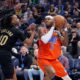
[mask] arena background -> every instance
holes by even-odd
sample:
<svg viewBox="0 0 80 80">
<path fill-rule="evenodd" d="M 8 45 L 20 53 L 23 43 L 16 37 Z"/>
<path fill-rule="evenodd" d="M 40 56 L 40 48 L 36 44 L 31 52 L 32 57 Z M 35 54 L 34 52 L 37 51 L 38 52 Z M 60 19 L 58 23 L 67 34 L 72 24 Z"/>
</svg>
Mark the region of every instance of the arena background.
<svg viewBox="0 0 80 80">
<path fill-rule="evenodd" d="M 64 53 L 64 57 L 61 57 L 60 59 L 62 63 L 68 72 L 70 76 L 72 79 L 73 80 L 80 80 L 80 0 L 0 0 L 0 20 L 7 15 L 14 13 L 20 18 L 20 22 L 21 24 L 19 28 L 23 33 L 29 37 L 30 36 L 29 33 L 26 33 L 26 28 L 33 23 L 35 23 L 38 28 L 41 23 L 44 27 L 45 26 L 44 21 L 44 17 L 47 15 L 51 15 L 53 16 L 57 14 L 62 15 L 67 19 L 68 23 L 66 26 L 67 26 L 67 30 L 68 34 L 69 42 L 67 47 L 63 46 L 62 49 Z M 34 55 L 34 50 L 38 47 L 36 46 L 37 36 L 37 32 L 33 43 L 31 47 L 28 48 L 28 51 L 32 57 L 33 58 L 35 58 L 36 55 Z M 15 53 L 19 53 L 20 49 L 22 45 L 23 44 L 19 41 L 18 40 L 13 49 L 13 50 Z M 24 75 L 23 77 L 23 72 L 19 71 L 21 72 L 17 72 L 16 71 L 18 80 L 25 80 Z M 15 60 L 19 60 L 13 56 L 12 57 L 13 65 L 14 65 L 16 69 L 18 67 L 16 66 L 22 65 Z M 33 78 L 34 76 L 34 80 L 39 80 L 40 76 L 41 75 L 35 75 L 34 73 Z M 0 68 L 0 74 L 1 80 L 3 80 L 2 77 L 3 79 L 3 75 Z M 57 76 L 55 80 L 62 80 L 59 78 Z M 73 39 L 73 37 L 76 33 L 75 39 Z M 27 66 L 26 69 L 28 69 Z"/>
</svg>

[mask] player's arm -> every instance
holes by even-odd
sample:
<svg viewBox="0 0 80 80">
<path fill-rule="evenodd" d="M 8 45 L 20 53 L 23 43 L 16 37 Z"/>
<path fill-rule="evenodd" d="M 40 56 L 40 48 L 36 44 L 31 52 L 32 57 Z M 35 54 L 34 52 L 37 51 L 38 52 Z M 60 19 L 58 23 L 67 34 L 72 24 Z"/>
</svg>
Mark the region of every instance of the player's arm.
<svg viewBox="0 0 80 80">
<path fill-rule="evenodd" d="M 46 45 L 48 42 L 51 38 L 53 34 L 54 28 L 56 27 L 52 26 L 49 31 L 45 34 L 41 36 L 41 39 Z"/>
<path fill-rule="evenodd" d="M 23 44 L 27 44 L 25 45 L 30 46 L 32 43 L 34 39 L 36 26 L 34 25 L 30 25 L 28 28 L 30 31 L 31 36 L 28 38 L 21 32 L 19 30 L 18 35 L 20 40 L 23 41 Z"/>
<path fill-rule="evenodd" d="M 35 31 L 31 31 L 31 35 L 30 38 L 26 38 L 23 42 L 23 44 L 27 44 L 29 47 L 31 45 L 34 39 L 35 33 Z"/>
<path fill-rule="evenodd" d="M 67 46 L 68 44 L 68 35 L 66 31 L 61 31 L 61 34 L 60 32 L 59 37 L 61 41 L 62 45 Z"/>
<path fill-rule="evenodd" d="M 27 28 L 29 31 L 31 35 L 29 38 L 25 39 L 23 43 L 28 45 L 29 47 L 31 45 L 34 39 L 35 34 L 36 32 L 35 33 L 36 28 L 36 24 L 32 23 L 31 26 L 30 24 L 28 28 Z"/>
</svg>

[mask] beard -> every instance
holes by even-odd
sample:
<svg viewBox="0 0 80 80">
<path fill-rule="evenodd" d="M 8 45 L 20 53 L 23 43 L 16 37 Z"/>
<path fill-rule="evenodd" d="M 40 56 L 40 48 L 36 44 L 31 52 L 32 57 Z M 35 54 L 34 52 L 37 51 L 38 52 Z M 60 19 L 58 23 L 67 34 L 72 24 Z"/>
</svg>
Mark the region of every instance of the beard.
<svg viewBox="0 0 80 80">
<path fill-rule="evenodd" d="M 52 27 L 52 24 L 48 25 L 46 25 L 46 28 L 49 29 Z"/>
</svg>

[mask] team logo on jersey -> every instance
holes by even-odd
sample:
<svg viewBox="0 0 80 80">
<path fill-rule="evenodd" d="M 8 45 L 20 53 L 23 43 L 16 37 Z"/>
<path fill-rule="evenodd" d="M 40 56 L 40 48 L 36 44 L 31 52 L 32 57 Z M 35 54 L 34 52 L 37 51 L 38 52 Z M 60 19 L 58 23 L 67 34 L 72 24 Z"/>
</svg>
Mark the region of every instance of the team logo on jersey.
<svg viewBox="0 0 80 80">
<path fill-rule="evenodd" d="M 55 43 L 56 43 L 57 39 L 57 37 L 52 37 L 49 41 L 51 45 L 50 48 L 52 51 Z"/>
</svg>

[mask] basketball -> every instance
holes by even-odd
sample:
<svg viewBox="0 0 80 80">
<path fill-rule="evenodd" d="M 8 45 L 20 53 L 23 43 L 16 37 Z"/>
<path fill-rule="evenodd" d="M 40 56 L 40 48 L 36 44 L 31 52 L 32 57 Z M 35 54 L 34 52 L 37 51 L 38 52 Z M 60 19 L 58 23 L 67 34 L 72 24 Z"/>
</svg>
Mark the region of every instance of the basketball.
<svg viewBox="0 0 80 80">
<path fill-rule="evenodd" d="M 64 27 L 65 23 L 66 23 L 66 19 L 62 16 L 61 15 L 57 15 L 55 16 L 54 17 L 55 26 L 56 28 L 60 28 Z"/>
</svg>

